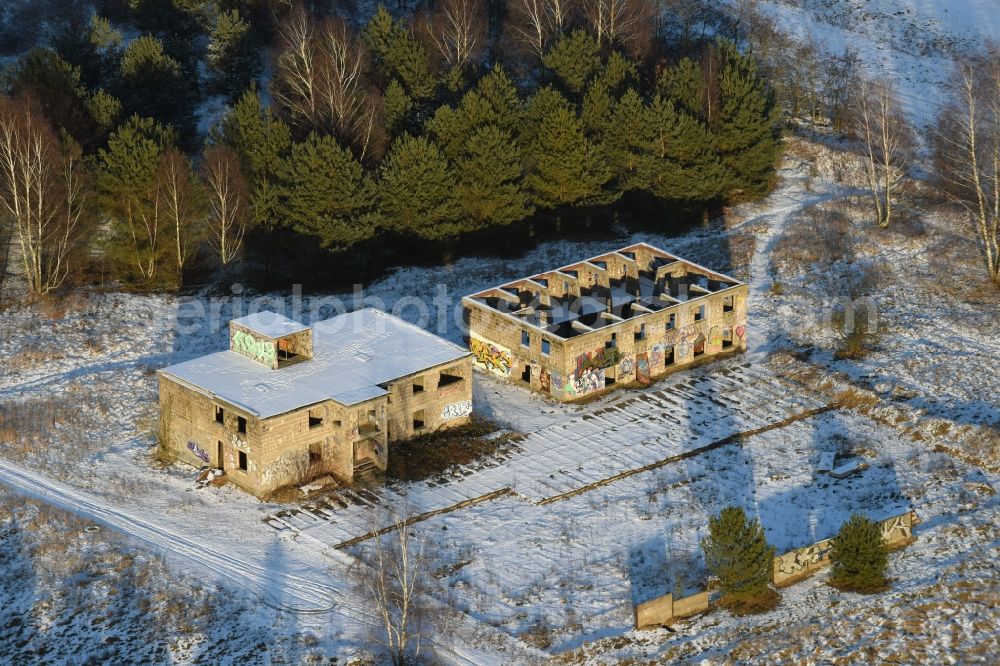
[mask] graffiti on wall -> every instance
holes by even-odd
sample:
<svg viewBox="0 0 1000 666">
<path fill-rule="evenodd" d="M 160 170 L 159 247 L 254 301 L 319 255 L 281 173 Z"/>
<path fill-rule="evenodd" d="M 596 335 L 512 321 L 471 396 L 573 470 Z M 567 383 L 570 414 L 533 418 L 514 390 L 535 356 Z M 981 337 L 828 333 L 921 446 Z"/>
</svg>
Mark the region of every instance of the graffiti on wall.
<svg viewBox="0 0 1000 666">
<path fill-rule="evenodd" d="M 621 362 L 619 366 L 619 377 L 631 375 L 634 369 L 634 362 L 632 357 L 626 356 Z"/>
<path fill-rule="evenodd" d="M 735 329 L 736 336 L 741 340 L 745 337 L 746 327 L 743 325 L 738 325 Z"/>
<path fill-rule="evenodd" d="M 547 370 L 543 369 L 539 374 L 540 386 L 541 391 L 547 394 L 551 392 L 551 388 L 550 375 Z"/>
<path fill-rule="evenodd" d="M 207 464 L 210 461 L 209 454 L 198 446 L 195 442 L 189 441 L 187 444 L 187 448 L 198 458 Z"/>
<path fill-rule="evenodd" d="M 914 515 L 911 511 L 904 514 L 890 518 L 882 522 L 881 527 L 881 531 L 882 537 L 886 544 L 893 546 L 903 543 L 909 542 L 912 538 L 912 530 Z"/>
<path fill-rule="evenodd" d="M 237 329 L 233 334 L 232 350 L 245 355 L 258 362 L 274 368 L 277 364 L 277 359 L 274 344 L 268 341 L 260 340 L 245 332 Z"/>
<path fill-rule="evenodd" d="M 586 352 L 578 356 L 576 360 L 576 373 L 578 376 L 582 373 L 588 370 L 602 370 L 613 366 L 622 361 L 622 354 L 617 348 L 606 349 L 599 349 L 593 352 Z"/>
<path fill-rule="evenodd" d="M 646 353 L 641 353 L 636 356 L 636 380 L 644 386 L 651 384 L 651 376 L 649 359 Z"/>
<path fill-rule="evenodd" d="M 509 376 L 512 366 L 510 352 L 494 344 L 475 338 L 470 338 L 470 348 L 476 361 L 487 369 L 503 376 Z"/>
<path fill-rule="evenodd" d="M 446 421 L 469 416 L 472 412 L 472 402 L 469 400 L 446 404 L 441 411 L 441 420 Z"/>
<path fill-rule="evenodd" d="M 830 555 L 833 545 L 833 539 L 826 539 L 802 548 L 796 549 L 774 558 L 773 578 L 775 585 L 787 585 L 795 582 L 830 564 Z M 903 514 L 884 520 L 880 526 L 882 537 L 886 544 L 892 546 L 904 545 L 912 540 L 912 527 L 915 522 L 915 515 L 911 510 Z"/>
<path fill-rule="evenodd" d="M 564 392 L 564 384 L 562 378 L 558 373 L 550 371 L 550 393 L 557 395 Z"/>
<path fill-rule="evenodd" d="M 653 372 L 657 372 L 664 367 L 664 352 L 666 348 L 665 344 L 658 343 L 651 348 L 649 355 L 649 363 Z"/>
<path fill-rule="evenodd" d="M 231 442 L 232 446 L 238 449 L 243 450 L 248 453 L 250 452 L 250 447 L 245 441 L 240 439 L 236 434 L 231 434 Z"/>
<path fill-rule="evenodd" d="M 571 382 L 566 383 L 566 390 L 567 394 L 579 396 L 599 390 L 605 387 L 605 373 L 604 369 L 592 369 L 584 370 L 576 375 Z"/>
<path fill-rule="evenodd" d="M 723 336 L 722 331 L 720 327 L 712 327 L 709 332 L 708 343 L 712 348 L 718 348 L 722 346 Z"/>
<path fill-rule="evenodd" d="M 832 549 L 832 539 L 827 539 L 813 544 L 807 547 L 794 550 L 775 558 L 773 578 L 776 585 L 780 585 L 794 582 L 825 566 L 829 563 L 829 556 Z"/>
</svg>

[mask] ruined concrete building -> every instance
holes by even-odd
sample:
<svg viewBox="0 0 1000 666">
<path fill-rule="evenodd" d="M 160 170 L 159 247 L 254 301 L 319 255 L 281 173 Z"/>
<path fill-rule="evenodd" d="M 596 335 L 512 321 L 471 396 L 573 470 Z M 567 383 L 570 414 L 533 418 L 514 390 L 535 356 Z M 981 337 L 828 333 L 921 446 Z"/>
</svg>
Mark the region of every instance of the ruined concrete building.
<svg viewBox="0 0 1000 666">
<path fill-rule="evenodd" d="M 643 242 L 464 297 L 463 301 L 469 326 L 469 341 L 476 365 L 564 401 L 575 400 L 623 383 L 647 384 L 674 369 L 729 352 L 745 349 L 747 284 L 673 255 Z"/>
<path fill-rule="evenodd" d="M 361 474 L 386 468 L 392 442 L 467 422 L 472 411 L 472 361 L 467 351 L 395 317 L 374 309 L 365 309 L 323 321 L 309 327 L 269 311 L 230 321 L 230 349 L 165 368 L 159 372 L 161 426 L 168 448 L 180 458 L 197 466 L 221 467 L 231 482 L 261 496 L 288 484 L 299 484 L 328 475 L 347 482 Z"/>
</svg>

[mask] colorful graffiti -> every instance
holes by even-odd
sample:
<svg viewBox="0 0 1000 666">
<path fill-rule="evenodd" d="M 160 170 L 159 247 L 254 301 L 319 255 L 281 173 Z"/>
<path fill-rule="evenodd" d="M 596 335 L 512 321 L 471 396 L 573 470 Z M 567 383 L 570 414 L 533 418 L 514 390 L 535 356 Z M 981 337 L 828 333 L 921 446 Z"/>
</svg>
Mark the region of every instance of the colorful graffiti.
<svg viewBox="0 0 1000 666">
<path fill-rule="evenodd" d="M 641 353 L 636 356 L 636 380 L 641 384 L 645 386 L 650 384 L 651 382 L 650 364 L 646 353 Z"/>
<path fill-rule="evenodd" d="M 718 348 L 722 346 L 723 336 L 722 330 L 718 327 L 711 327 L 708 338 L 708 345 L 714 348 Z"/>
<path fill-rule="evenodd" d="M 605 374 L 604 369 L 597 369 L 591 368 L 584 370 L 576 375 L 571 383 L 566 383 L 566 393 L 578 396 L 597 391 L 605 387 Z M 572 391 L 569 390 L 572 386 Z"/>
<path fill-rule="evenodd" d="M 564 386 L 562 378 L 559 374 L 554 372 L 550 372 L 550 393 L 555 394 L 564 393 Z"/>
<path fill-rule="evenodd" d="M 187 447 L 194 455 L 205 463 L 208 463 L 210 459 L 209 454 L 198 446 L 195 442 L 190 441 L 187 443 Z"/>
<path fill-rule="evenodd" d="M 677 359 L 683 359 L 688 357 L 691 352 L 691 344 L 686 340 L 682 340 L 675 346 L 677 357 L 676 355 Z"/>
<path fill-rule="evenodd" d="M 738 325 L 735 329 L 736 336 L 741 340 L 743 339 L 745 335 L 746 329 L 745 325 Z"/>
<path fill-rule="evenodd" d="M 548 371 L 543 369 L 539 374 L 540 386 L 541 391 L 547 394 L 551 392 L 551 388 L 550 375 Z"/>
<path fill-rule="evenodd" d="M 651 348 L 649 355 L 649 365 L 654 373 L 664 366 L 664 352 L 667 346 L 663 344 L 656 344 Z"/>
<path fill-rule="evenodd" d="M 512 366 L 511 357 L 509 351 L 503 349 L 491 343 L 475 338 L 470 338 L 470 348 L 475 358 L 476 362 L 482 365 L 487 369 L 503 376 L 509 376 Z"/>
<path fill-rule="evenodd" d="M 273 368 L 277 366 L 277 359 L 274 344 L 268 341 L 259 340 L 244 331 L 237 330 L 233 332 L 232 350 L 247 356 L 253 360 Z"/>
<path fill-rule="evenodd" d="M 471 400 L 466 400 L 445 405 L 442 409 L 441 414 L 441 419 L 445 421 L 468 416 L 472 413 L 472 404 Z"/>
<path fill-rule="evenodd" d="M 632 357 L 624 357 L 619 366 L 619 377 L 623 377 L 629 375 L 631 375 L 634 369 L 634 361 Z"/>
<path fill-rule="evenodd" d="M 577 377 L 587 370 L 602 370 L 613 366 L 622 361 L 622 353 L 617 348 L 603 349 L 599 349 L 593 352 L 587 352 L 578 356 L 576 360 L 576 373 Z"/>
</svg>

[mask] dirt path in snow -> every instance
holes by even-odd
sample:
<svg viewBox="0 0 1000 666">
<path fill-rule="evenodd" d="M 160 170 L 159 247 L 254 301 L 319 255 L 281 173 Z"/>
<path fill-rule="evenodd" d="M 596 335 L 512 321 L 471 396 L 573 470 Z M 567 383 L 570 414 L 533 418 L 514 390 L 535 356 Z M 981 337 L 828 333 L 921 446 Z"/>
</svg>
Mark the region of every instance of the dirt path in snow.
<svg viewBox="0 0 1000 666">
<path fill-rule="evenodd" d="M 251 590 L 276 609 L 298 613 L 327 613 L 334 609 L 343 596 L 336 590 L 316 581 L 262 565 L 257 560 L 241 557 L 239 553 L 217 551 L 210 544 L 175 532 L 147 520 L 125 508 L 113 506 L 94 495 L 74 488 L 4 461 L 0 461 L 0 483 L 20 493 L 118 530 L 166 552 L 181 556 L 203 569 Z"/>
</svg>

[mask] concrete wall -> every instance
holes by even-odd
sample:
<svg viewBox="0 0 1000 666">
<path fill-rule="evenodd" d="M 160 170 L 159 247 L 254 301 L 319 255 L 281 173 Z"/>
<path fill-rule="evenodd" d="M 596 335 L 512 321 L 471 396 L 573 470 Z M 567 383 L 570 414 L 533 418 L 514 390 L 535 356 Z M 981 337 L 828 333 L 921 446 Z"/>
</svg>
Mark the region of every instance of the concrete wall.
<svg viewBox="0 0 1000 666">
<path fill-rule="evenodd" d="M 392 382 L 388 386 L 388 419 L 389 441 L 399 441 L 440 429 L 467 423 L 472 412 L 472 360 L 470 356 L 455 362 L 439 365 Z M 457 377 L 461 380 L 442 385 L 442 376 Z M 423 424 L 420 428 L 416 426 L 415 420 L 419 416 Z M 414 390 L 418 386 L 423 390 Z"/>
<path fill-rule="evenodd" d="M 383 470 L 387 465 L 391 441 L 403 440 L 423 433 L 467 423 L 472 411 L 472 360 L 468 357 L 457 361 L 443 364 L 393 382 L 388 386 L 389 394 L 353 406 L 345 406 L 332 400 L 262 420 L 232 405 L 222 402 L 162 375 L 160 379 L 161 418 L 169 419 L 170 449 L 183 461 L 199 467 L 206 465 L 223 469 L 231 482 L 257 495 L 264 495 L 282 486 L 300 484 L 327 474 L 347 483 L 353 478 L 356 458 L 369 460 Z M 424 426 L 415 430 L 414 417 L 419 412 Z M 461 379 L 442 386 L 442 375 Z M 223 424 L 215 422 L 217 408 L 222 408 Z M 246 456 L 246 470 L 240 469 L 240 451 Z M 246 433 L 239 432 L 240 417 L 246 420 Z M 413 392 L 414 384 L 423 385 L 423 391 Z"/>
<path fill-rule="evenodd" d="M 635 627 L 639 629 L 663 626 L 667 625 L 677 619 L 694 615 L 709 610 L 709 595 L 706 590 L 692 595 L 674 600 L 672 593 L 635 606 Z"/>
<path fill-rule="evenodd" d="M 790 551 L 775 558 L 772 573 L 772 580 L 776 586 L 787 586 L 799 581 L 830 565 L 830 556 L 834 539 L 826 539 L 807 546 Z M 912 529 L 917 521 L 915 513 L 910 511 L 884 520 L 881 524 L 883 541 L 890 547 L 899 547 L 912 542 Z"/>
<path fill-rule="evenodd" d="M 746 350 L 747 285 L 738 285 L 697 299 L 655 312 L 636 316 L 624 321 L 566 339 L 547 333 L 476 301 L 467 298 L 465 302 L 470 329 L 470 347 L 478 367 L 564 401 L 575 400 L 606 390 L 609 378 L 617 385 L 638 381 L 645 383 L 681 367 L 725 352 Z M 706 310 L 703 320 L 695 322 L 695 313 L 703 304 Z M 724 301 L 728 296 L 733 299 L 733 311 L 724 312 Z M 617 353 L 605 353 L 606 345 L 613 337 Z M 522 330 L 528 333 L 528 346 L 522 345 Z M 665 363 L 672 350 L 674 360 L 672 364 Z M 543 340 L 548 342 L 548 354 L 543 353 Z M 673 328 L 666 328 L 672 314 Z M 732 342 L 732 346 L 722 346 L 727 339 Z M 641 332 L 643 337 L 637 340 L 635 335 Z M 695 355 L 700 348 L 704 354 Z"/>
</svg>

